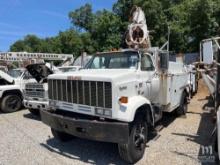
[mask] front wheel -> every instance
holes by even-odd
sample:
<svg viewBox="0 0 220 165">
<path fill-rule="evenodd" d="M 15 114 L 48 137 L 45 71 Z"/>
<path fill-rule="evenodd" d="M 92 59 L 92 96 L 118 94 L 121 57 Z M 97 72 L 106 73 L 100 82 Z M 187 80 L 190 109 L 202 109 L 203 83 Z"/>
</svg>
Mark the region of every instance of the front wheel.
<svg viewBox="0 0 220 165">
<path fill-rule="evenodd" d="M 66 142 L 70 141 L 75 137 L 71 135 L 60 131 L 56 130 L 52 128 L 51 127 L 51 131 L 54 137 L 60 141 L 62 142 Z"/>
<path fill-rule="evenodd" d="M 21 108 L 22 104 L 22 100 L 20 96 L 19 95 L 15 95 L 11 94 L 12 95 L 7 95 L 3 97 L 1 104 L 1 108 L 2 112 L 6 113 L 10 113 L 18 111 Z"/>
<path fill-rule="evenodd" d="M 135 163 L 140 160 L 143 156 L 145 151 L 145 146 L 147 141 L 148 131 L 147 123 L 142 116 L 138 116 L 138 118 L 137 116 L 132 124 L 131 129 L 131 130 L 127 144 L 118 144 L 119 153 L 122 159 L 129 163 Z"/>
</svg>

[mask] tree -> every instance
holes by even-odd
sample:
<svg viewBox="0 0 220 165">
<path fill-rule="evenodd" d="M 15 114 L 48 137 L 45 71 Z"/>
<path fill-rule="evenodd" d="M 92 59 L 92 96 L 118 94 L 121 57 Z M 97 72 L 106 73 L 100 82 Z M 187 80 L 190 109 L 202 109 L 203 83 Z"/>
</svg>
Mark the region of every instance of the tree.
<svg viewBox="0 0 220 165">
<path fill-rule="evenodd" d="M 196 0 L 193 6 L 189 12 L 189 16 L 190 32 L 190 39 L 191 37 L 192 41 L 189 46 L 190 46 L 191 50 L 198 50 L 199 48 L 199 44 L 201 40 L 211 37 L 216 35 L 218 33 L 216 33 L 219 27 L 219 26 L 216 20 L 217 17 L 214 17 L 213 12 L 214 14 L 214 8 L 213 4 L 216 4 L 211 0 Z"/>
<path fill-rule="evenodd" d="M 148 27 L 150 31 L 151 42 L 153 46 L 161 46 L 166 42 L 168 35 L 167 37 L 168 25 L 171 33 L 170 38 L 170 50 L 173 50 L 177 52 L 199 52 L 199 45 L 200 41 L 206 38 L 219 35 L 220 33 L 220 0 L 118 0 L 113 6 L 113 11 L 103 10 L 93 12 L 91 4 L 86 4 L 78 9 L 70 12 L 69 15 L 72 25 L 71 29 L 61 32 L 56 36 L 43 39 L 33 35 L 27 35 L 23 40 L 19 40 L 12 44 L 10 48 L 11 51 L 43 52 L 53 53 L 71 53 L 77 56 L 85 51 L 91 54 L 97 51 L 105 51 L 114 48 L 126 47 L 124 40 L 124 35 L 127 29 L 129 22 L 129 18 L 131 15 L 131 10 L 135 5 L 141 7 L 145 13 Z"/>
<path fill-rule="evenodd" d="M 120 29 L 121 21 L 119 17 L 115 14 L 109 11 L 105 10 L 96 12 L 97 13 L 91 13 L 92 9 L 91 5 L 87 4 L 86 5 L 72 12 L 70 12 L 69 16 L 73 25 L 73 27 L 77 26 L 79 28 L 85 30 L 90 38 L 90 40 L 93 44 L 93 49 L 91 45 L 90 46 L 90 51 L 91 49 L 99 51 L 109 50 L 113 48 L 119 48 L 122 41 L 122 38 Z M 81 35 L 84 36 L 85 38 L 85 35 Z"/>
<path fill-rule="evenodd" d="M 93 21 L 93 16 L 94 16 L 92 12 L 92 6 L 89 4 L 85 4 L 85 5 L 76 10 L 69 13 L 69 18 L 71 19 L 71 23 L 75 26 L 81 29 L 89 31 L 91 30 Z"/>
<path fill-rule="evenodd" d="M 119 17 L 113 13 L 106 10 L 102 10 L 104 11 L 97 12 L 95 15 L 95 19 L 93 23 L 92 34 L 91 33 L 92 38 L 95 42 L 97 47 L 95 48 L 99 51 L 102 51 L 109 50 L 113 48 L 119 48 L 122 41 L 122 38 L 120 30 L 120 26 L 121 22 Z"/>
<path fill-rule="evenodd" d="M 42 46 L 43 42 L 42 42 L 43 40 L 34 35 L 28 35 L 22 40 L 20 40 L 16 42 L 12 45 L 11 44 L 10 50 L 13 51 L 18 51 L 33 52 L 42 52 Z"/>
<path fill-rule="evenodd" d="M 10 46 L 10 51 L 16 52 L 23 51 L 27 51 L 26 46 L 24 42 L 25 41 L 19 40 L 17 41 Z"/>
<path fill-rule="evenodd" d="M 78 33 L 74 30 L 66 30 L 68 31 L 60 32 L 58 37 L 59 39 L 61 52 L 64 53 L 77 55 L 81 53 L 82 49 L 82 41 L 80 37 L 79 33 Z"/>
</svg>

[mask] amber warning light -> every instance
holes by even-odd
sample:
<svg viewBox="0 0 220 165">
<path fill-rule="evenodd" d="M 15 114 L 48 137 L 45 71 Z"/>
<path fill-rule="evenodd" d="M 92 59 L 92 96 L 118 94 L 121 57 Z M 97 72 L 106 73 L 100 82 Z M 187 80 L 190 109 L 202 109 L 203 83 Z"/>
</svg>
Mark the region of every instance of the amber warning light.
<svg viewBox="0 0 220 165">
<path fill-rule="evenodd" d="M 120 103 L 124 103 L 124 104 L 128 103 L 128 97 L 122 96 L 119 100 Z"/>
</svg>

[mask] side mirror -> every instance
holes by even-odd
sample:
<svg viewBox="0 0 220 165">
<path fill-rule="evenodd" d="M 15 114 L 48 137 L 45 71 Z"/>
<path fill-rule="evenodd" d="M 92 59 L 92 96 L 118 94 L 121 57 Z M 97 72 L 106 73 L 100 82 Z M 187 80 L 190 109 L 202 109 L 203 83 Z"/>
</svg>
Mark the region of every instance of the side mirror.
<svg viewBox="0 0 220 165">
<path fill-rule="evenodd" d="M 169 52 L 160 52 L 159 57 L 159 67 L 160 71 L 165 72 L 167 72 L 169 67 Z"/>
<path fill-rule="evenodd" d="M 201 45 L 201 52 L 202 50 L 201 55 L 201 61 L 205 63 L 206 64 L 211 64 L 213 61 L 214 57 L 213 46 L 213 42 L 211 41 L 204 41 L 206 42 L 202 42 Z"/>
</svg>

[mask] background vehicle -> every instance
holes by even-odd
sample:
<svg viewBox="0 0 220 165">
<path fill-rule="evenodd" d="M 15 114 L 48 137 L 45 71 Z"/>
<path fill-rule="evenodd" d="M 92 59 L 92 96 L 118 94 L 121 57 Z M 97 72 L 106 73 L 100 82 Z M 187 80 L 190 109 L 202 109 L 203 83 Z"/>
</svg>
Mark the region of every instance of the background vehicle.
<svg viewBox="0 0 220 165">
<path fill-rule="evenodd" d="M 196 67 L 193 65 L 187 65 L 186 67 L 188 72 L 190 73 L 189 75 L 188 82 L 190 86 L 190 88 L 191 96 L 195 95 L 197 93 L 198 87 L 198 74 L 196 70 Z"/>
<path fill-rule="evenodd" d="M 26 70 L 24 67 L 22 68 L 15 69 L 9 70 L 6 74 L 4 71 L 0 71 L 1 82 L 0 87 L 1 109 L 4 112 L 14 112 L 20 109 L 22 105 L 23 97 L 23 91 L 25 88 L 25 84 L 36 82 Z M 41 62 L 45 60 L 51 60 L 49 59 L 57 60 L 61 58 L 64 59 L 65 62 L 69 61 L 73 61 L 73 57 L 72 55 L 64 54 L 56 54 L 38 53 L 16 52 L 0 52 L 0 60 L 9 63 L 17 62 L 19 66 L 24 66 L 28 64 L 39 62 Z"/>
<path fill-rule="evenodd" d="M 56 67 L 58 68 L 52 70 L 50 66 L 43 64 L 30 64 L 32 65 L 28 65 L 27 68 L 28 72 L 35 78 L 37 82 L 33 83 L 27 83 L 25 87 L 24 94 L 24 105 L 31 113 L 35 115 L 39 115 L 39 110 L 45 110 L 49 109 L 48 104 L 49 104 L 48 99 L 48 88 L 47 77 L 51 74 L 57 73 L 61 73 L 72 72 L 80 69 L 80 67 L 78 66 L 72 66 Z"/>
<path fill-rule="evenodd" d="M 26 84 L 25 90 L 24 93 L 24 105 L 31 113 L 35 115 L 39 115 L 39 110 L 46 110 L 49 108 L 48 105 L 49 104 L 48 97 L 48 90 L 47 77 L 51 74 L 56 73 L 60 73 L 73 72 L 78 70 L 82 68 L 89 61 L 91 56 L 88 56 L 84 54 L 76 59 L 70 66 L 63 65 L 65 66 L 55 67 L 50 65 L 40 64 L 36 64 L 28 65 L 27 68 L 28 72 L 35 78 L 37 82 L 35 83 L 30 83 Z M 66 58 L 61 57 L 60 60 L 65 60 Z"/>
<path fill-rule="evenodd" d="M 200 58 L 201 60 L 199 66 L 198 64 L 198 68 L 201 74 L 203 79 L 207 86 L 212 97 L 214 101 L 214 106 L 216 114 L 216 126 L 213 132 L 214 137 L 216 137 L 215 144 L 215 148 L 218 153 L 218 161 L 220 158 L 220 142 L 219 144 L 220 138 L 220 93 L 218 89 L 220 89 L 220 37 L 215 37 L 213 38 L 206 39 L 202 41 L 201 40 L 200 49 Z"/>
<path fill-rule="evenodd" d="M 22 69 L 14 69 L 9 71 L 8 74 L 2 71 L 0 71 L 1 82 L 0 83 L 0 89 L 1 107 L 1 111 L 9 113 L 10 112 L 14 112 L 20 109 L 22 105 L 23 96 L 22 92 L 24 88 L 26 83 L 33 82 L 35 82 L 25 69 L 21 68 Z"/>
</svg>

